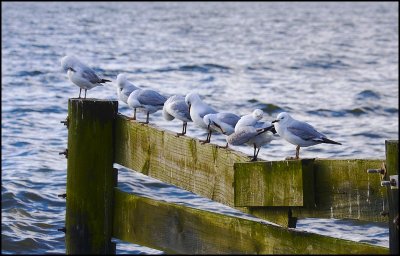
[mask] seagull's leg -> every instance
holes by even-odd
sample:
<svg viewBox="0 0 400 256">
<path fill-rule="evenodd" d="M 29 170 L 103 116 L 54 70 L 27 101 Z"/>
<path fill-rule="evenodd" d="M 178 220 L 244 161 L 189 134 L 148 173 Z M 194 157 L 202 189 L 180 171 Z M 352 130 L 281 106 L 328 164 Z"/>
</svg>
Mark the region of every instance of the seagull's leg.
<svg viewBox="0 0 400 256">
<path fill-rule="evenodd" d="M 80 89 L 79 97 L 77 98 L 81 98 L 81 92 L 82 88 L 80 88 Z"/>
<path fill-rule="evenodd" d="M 254 149 L 253 153 L 253 157 L 251 158 L 250 162 L 257 161 L 257 157 L 258 153 L 256 146 L 256 144 L 253 144 Z"/>
<path fill-rule="evenodd" d="M 187 122 L 183 122 L 182 128 L 182 132 L 181 133 L 177 133 L 177 137 L 184 135 L 186 132 L 186 128 Z"/>
<path fill-rule="evenodd" d="M 198 140 L 202 143 L 200 144 L 205 144 L 210 142 L 211 135 L 212 131 L 209 129 L 206 140 Z"/>
<path fill-rule="evenodd" d="M 296 159 L 299 159 L 299 155 L 300 147 L 301 146 L 297 145 L 296 150 Z"/>
<path fill-rule="evenodd" d="M 255 155 L 256 161 L 260 150 L 260 148 L 258 148 L 256 153 Z"/>
</svg>

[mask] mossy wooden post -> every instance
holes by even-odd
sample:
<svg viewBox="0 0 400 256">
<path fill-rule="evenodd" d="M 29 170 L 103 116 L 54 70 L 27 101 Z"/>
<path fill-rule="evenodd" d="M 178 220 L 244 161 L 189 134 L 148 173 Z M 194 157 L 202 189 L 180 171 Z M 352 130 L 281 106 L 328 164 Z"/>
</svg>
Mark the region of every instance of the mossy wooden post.
<svg viewBox="0 0 400 256">
<path fill-rule="evenodd" d="M 399 212 L 398 206 L 399 202 L 399 192 L 398 188 L 399 184 L 396 184 L 397 188 L 390 186 L 387 187 L 389 206 L 389 243 L 390 253 L 398 255 L 399 251 L 399 228 L 398 224 Z M 398 175 L 399 170 L 398 159 L 399 150 L 398 145 L 398 140 L 385 140 L 386 158 L 386 171 L 385 180 L 390 180 L 390 175 Z M 393 222 L 397 219 L 397 224 Z"/>
<path fill-rule="evenodd" d="M 113 167 L 114 141 L 114 122 L 118 109 L 118 102 L 94 99 L 69 99 L 68 110 L 69 124 L 68 137 L 66 219 L 66 254 L 115 254 L 115 244 L 111 242 L 112 231 L 113 195 L 113 189 L 116 185 L 116 173 Z"/>
</svg>

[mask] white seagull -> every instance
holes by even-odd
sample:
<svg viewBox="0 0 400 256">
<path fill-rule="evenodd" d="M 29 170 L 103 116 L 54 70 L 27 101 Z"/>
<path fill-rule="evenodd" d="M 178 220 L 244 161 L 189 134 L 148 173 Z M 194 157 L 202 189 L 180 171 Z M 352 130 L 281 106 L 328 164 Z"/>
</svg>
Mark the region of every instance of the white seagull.
<svg viewBox="0 0 400 256">
<path fill-rule="evenodd" d="M 261 147 L 269 142 L 273 139 L 273 135 L 268 134 L 267 132 L 273 130 L 273 125 L 267 126 L 267 123 L 265 123 L 265 127 L 261 128 L 256 128 L 253 126 L 242 126 L 235 130 L 235 132 L 228 136 L 226 138 L 227 143 L 233 145 L 240 145 L 244 144 L 253 145 L 254 149 L 253 156 L 250 161 L 257 161 L 257 157 Z"/>
<path fill-rule="evenodd" d="M 235 131 L 241 127 L 246 126 L 255 126 L 257 122 L 258 122 L 262 119 L 263 115 L 263 111 L 260 109 L 255 109 L 251 114 L 245 115 L 240 118 L 235 127 Z"/>
<path fill-rule="evenodd" d="M 117 96 L 119 100 L 127 104 L 127 102 L 129 95 L 135 90 L 139 88 L 127 80 L 126 75 L 121 73 L 122 74 L 118 74 L 116 82 L 117 86 Z"/>
<path fill-rule="evenodd" d="M 207 125 L 208 132 L 208 136 L 207 137 L 206 142 L 210 142 L 212 131 L 214 131 L 222 133 L 226 135 L 228 135 L 232 134 L 235 130 L 235 126 L 240 119 L 240 117 L 235 114 L 226 112 L 220 112 L 218 113 L 214 113 L 205 115 L 203 118 L 204 123 Z M 225 148 L 229 145 L 225 145 L 227 146 L 221 148 Z"/>
<path fill-rule="evenodd" d="M 85 91 L 85 99 L 86 97 L 86 92 L 91 89 L 97 86 L 101 86 L 106 82 L 111 82 L 110 80 L 104 79 L 99 78 L 96 74 L 93 69 L 90 68 L 77 59 L 76 57 L 72 56 L 64 56 L 61 60 L 61 64 L 62 68 L 67 74 L 70 81 L 76 85 L 80 87 L 79 99 L 81 96 L 81 90 L 84 89 Z"/>
<path fill-rule="evenodd" d="M 190 115 L 188 106 L 185 101 L 185 97 L 181 95 L 173 95 L 166 100 L 163 107 L 163 111 L 162 113 L 165 120 L 170 121 L 176 118 L 182 121 L 183 123 L 182 127 L 182 131 L 181 133 L 177 133 L 177 137 L 178 136 L 186 134 L 187 122 L 192 122 Z"/>
<path fill-rule="evenodd" d="M 186 94 L 185 101 L 187 105 L 188 105 L 191 118 L 196 125 L 208 131 L 208 124 L 205 123 L 203 119 L 205 115 L 210 114 L 216 113 L 218 112 L 202 101 L 200 97 L 197 93 L 192 93 Z M 210 141 L 206 139 L 207 140 L 199 140 L 203 143 L 206 143 Z M 207 138 L 209 137 L 207 133 Z"/>
<path fill-rule="evenodd" d="M 277 132 L 280 136 L 290 143 L 296 145 L 296 155 L 295 159 L 299 159 L 299 155 L 300 147 L 306 147 L 311 146 L 322 143 L 332 144 L 336 144 L 341 145 L 341 143 L 336 142 L 327 138 L 326 136 L 319 132 L 315 130 L 315 128 L 308 123 L 296 120 L 289 115 L 287 112 L 282 112 L 278 115 L 276 120 L 272 121 Z"/>
<path fill-rule="evenodd" d="M 255 109 L 251 114 L 245 115 L 240 118 L 235 127 L 235 133 L 228 137 L 227 138 L 228 144 L 237 145 L 246 144 L 250 145 L 254 147 L 253 157 L 250 161 L 256 161 L 259 152 L 261 147 L 266 144 L 270 143 L 274 138 L 273 134 L 277 133 L 276 132 L 271 122 L 264 122 L 260 121 L 263 116 L 263 111 L 259 109 Z M 266 132 L 270 131 L 271 133 Z"/>
<path fill-rule="evenodd" d="M 132 119 L 136 121 L 136 109 L 143 109 L 146 114 L 147 114 L 146 121 L 147 122 L 140 122 L 143 123 L 148 124 L 149 122 L 149 114 L 155 113 L 157 111 L 162 109 L 165 101 L 167 100 L 167 98 L 156 91 L 149 89 L 141 89 L 139 88 L 135 90 L 129 95 L 127 102 L 128 106 L 134 110 L 134 115 Z"/>
</svg>

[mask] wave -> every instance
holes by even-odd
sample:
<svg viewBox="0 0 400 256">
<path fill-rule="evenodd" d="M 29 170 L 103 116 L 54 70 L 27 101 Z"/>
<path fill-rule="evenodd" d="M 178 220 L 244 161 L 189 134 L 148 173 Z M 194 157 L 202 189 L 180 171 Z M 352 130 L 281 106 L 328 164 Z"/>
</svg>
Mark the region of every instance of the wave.
<svg viewBox="0 0 400 256">
<path fill-rule="evenodd" d="M 184 65 L 176 67 L 167 67 L 154 70 L 157 72 L 172 72 L 176 71 L 191 72 L 210 73 L 219 72 L 219 73 L 224 72 L 230 72 L 228 71 L 232 69 L 231 68 L 226 66 L 216 64 L 208 63 L 204 63 L 206 64 L 192 65 Z"/>
<path fill-rule="evenodd" d="M 257 108 L 262 110 L 266 113 L 271 114 L 269 115 L 279 113 L 284 111 L 286 110 L 274 104 L 268 103 L 264 103 L 259 101 L 255 99 L 251 99 L 247 101 L 253 104 L 253 109 Z"/>
</svg>

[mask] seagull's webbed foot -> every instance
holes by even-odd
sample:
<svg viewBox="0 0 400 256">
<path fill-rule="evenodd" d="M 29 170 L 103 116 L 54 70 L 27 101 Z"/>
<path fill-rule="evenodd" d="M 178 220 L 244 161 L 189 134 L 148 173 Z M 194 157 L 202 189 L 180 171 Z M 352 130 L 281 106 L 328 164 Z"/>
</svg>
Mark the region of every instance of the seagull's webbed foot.
<svg viewBox="0 0 400 256">
<path fill-rule="evenodd" d="M 200 140 L 198 141 L 202 144 L 206 144 L 211 142 L 208 140 Z"/>
<path fill-rule="evenodd" d="M 251 157 L 251 158 L 250 162 L 254 162 L 257 161 L 257 157 L 255 156 Z"/>
</svg>

